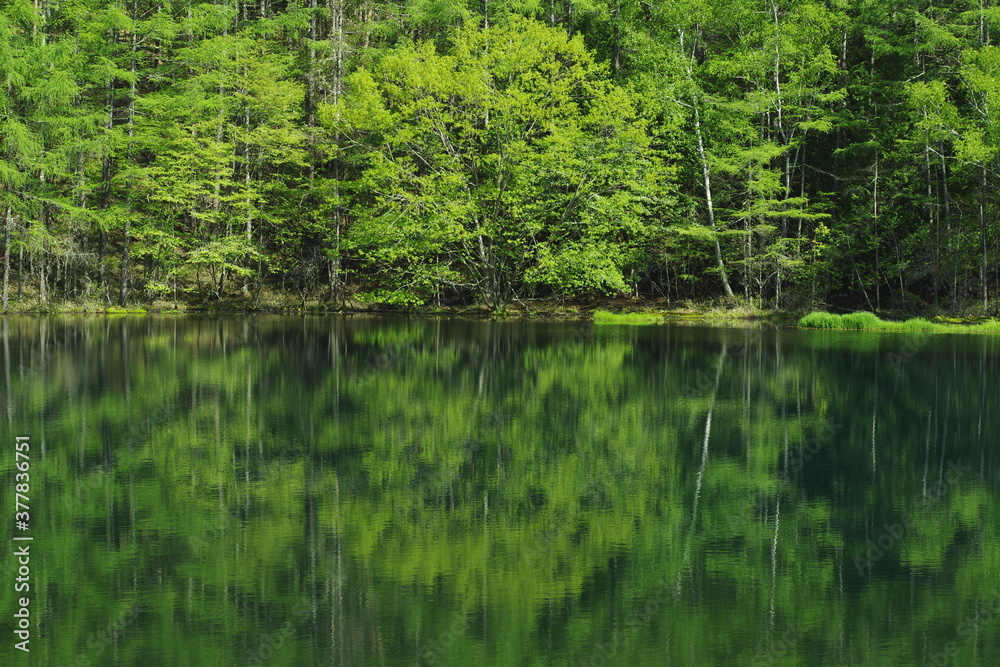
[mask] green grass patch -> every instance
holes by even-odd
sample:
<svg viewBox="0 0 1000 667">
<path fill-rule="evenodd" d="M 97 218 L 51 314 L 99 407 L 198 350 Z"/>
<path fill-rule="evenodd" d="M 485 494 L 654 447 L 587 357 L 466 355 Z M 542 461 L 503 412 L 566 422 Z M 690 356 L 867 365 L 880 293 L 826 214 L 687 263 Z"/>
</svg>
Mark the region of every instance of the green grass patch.
<svg viewBox="0 0 1000 667">
<path fill-rule="evenodd" d="M 940 325 L 942 326 L 946 326 L 948 330 L 967 330 L 978 333 L 1000 333 L 1000 321 L 994 320 L 990 320 L 979 324 L 969 325 Z"/>
<path fill-rule="evenodd" d="M 118 306 L 110 306 L 103 310 L 107 314 L 113 315 L 136 314 L 147 314 L 146 310 L 142 308 L 128 308 L 128 309 Z"/>
<path fill-rule="evenodd" d="M 1000 322 L 992 320 L 971 325 L 935 323 L 922 318 L 912 318 L 905 321 L 891 321 L 883 320 L 870 312 L 859 312 L 840 315 L 821 312 L 812 312 L 800 319 L 797 325 L 801 328 L 901 332 L 951 332 L 974 333 L 1000 333 Z"/>
<path fill-rule="evenodd" d="M 664 319 L 662 314 L 650 313 L 615 313 L 599 309 L 592 312 L 594 324 L 656 324 L 663 323 Z"/>
</svg>

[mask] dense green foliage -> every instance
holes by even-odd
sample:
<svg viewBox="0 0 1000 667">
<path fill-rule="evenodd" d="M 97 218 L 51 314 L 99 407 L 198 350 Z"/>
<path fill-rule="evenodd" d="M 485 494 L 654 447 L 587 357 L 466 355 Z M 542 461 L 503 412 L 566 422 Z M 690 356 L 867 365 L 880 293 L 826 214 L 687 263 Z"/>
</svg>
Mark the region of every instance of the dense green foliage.
<svg viewBox="0 0 1000 667">
<path fill-rule="evenodd" d="M 321 0 L 184 2 L 137 0 L 9 0 L 0 7 L 0 247 L 3 259 L 2 303 L 70 300 L 106 303 L 238 299 L 254 305 L 263 291 L 293 292 L 298 298 L 413 305 L 479 303 L 496 310 L 526 298 L 632 294 L 672 300 L 726 297 L 754 306 L 798 308 L 829 302 L 868 308 L 995 310 L 1000 282 L 1000 228 L 996 223 L 1000 125 L 994 118 L 1000 87 L 999 11 L 977 0 L 926 3 L 713 0 L 516 2 Z"/>
<path fill-rule="evenodd" d="M 951 641 L 961 648 L 952 665 L 996 666 L 1000 623 L 990 603 L 1000 585 L 1000 521 L 995 444 L 1000 434 L 1000 339 L 990 336 L 901 336 L 860 332 L 642 327 L 349 318 L 157 317 L 3 319 L 0 405 L 8 434 L 31 435 L 32 574 L 33 665 L 335 665 L 340 666 L 599 665 L 594 645 L 613 645 L 616 665 L 925 665 Z M 904 512 L 914 512 L 904 536 L 872 548 Z M 928 506 L 912 500 L 931 496 L 942 479 L 954 482 Z M 0 461 L 0 475 L 13 480 L 15 460 L 11 453 Z M 267 641 L 278 644 L 269 660 L 251 661 Z M 11 584 L 0 595 L 0 607 L 17 609 Z M 14 493 L 0 494 L 0 509 L 13 517 Z M 17 560 L 0 562 L 12 583 Z M 6 521 L 0 535 L 9 542 L 14 521 Z M 951 465 L 966 467 L 956 482 Z"/>
</svg>

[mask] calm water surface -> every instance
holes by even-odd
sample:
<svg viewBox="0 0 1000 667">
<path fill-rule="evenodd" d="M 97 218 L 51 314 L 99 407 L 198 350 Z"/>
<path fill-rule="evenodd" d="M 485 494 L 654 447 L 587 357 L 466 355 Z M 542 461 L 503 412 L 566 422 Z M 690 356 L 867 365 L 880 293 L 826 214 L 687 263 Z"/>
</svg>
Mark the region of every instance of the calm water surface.
<svg viewBox="0 0 1000 667">
<path fill-rule="evenodd" d="M 31 654 L 13 650 L 16 561 L 8 550 L 1 563 L 2 664 L 183 666 L 434 665 L 1000 665 L 1000 337 L 945 335 L 926 336 L 675 326 L 497 323 L 362 318 L 194 317 L 4 319 L 3 323 L 0 474 L 13 481 L 15 436 L 31 437 Z M 0 503 L 4 540 L 15 536 L 13 486 L 5 482 Z"/>
</svg>

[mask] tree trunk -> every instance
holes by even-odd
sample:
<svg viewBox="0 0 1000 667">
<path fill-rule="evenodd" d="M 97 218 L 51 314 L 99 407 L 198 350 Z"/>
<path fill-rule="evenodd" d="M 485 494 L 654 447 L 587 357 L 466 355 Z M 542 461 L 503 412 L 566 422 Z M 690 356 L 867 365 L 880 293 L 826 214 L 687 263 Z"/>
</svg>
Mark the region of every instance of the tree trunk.
<svg viewBox="0 0 1000 667">
<path fill-rule="evenodd" d="M 47 259 L 43 250 L 37 263 L 38 269 L 39 293 L 39 298 L 41 303 L 45 303 L 47 301 L 46 278 L 46 267 Z"/>
<path fill-rule="evenodd" d="M 2 311 L 7 313 L 8 305 L 9 285 L 10 263 L 10 247 L 13 222 L 13 213 L 11 204 L 9 202 L 6 207 L 6 211 L 4 233 L 4 267 L 2 297 Z"/>
<path fill-rule="evenodd" d="M 103 158 L 102 171 L 101 206 L 104 216 L 107 216 L 111 201 L 111 184 L 114 168 L 112 155 L 108 154 Z M 114 128 L 115 77 L 111 76 L 108 81 L 106 94 L 107 116 L 104 128 L 109 131 Z M 105 263 L 106 259 L 105 250 L 105 233 L 102 229 L 99 240 L 99 269 L 101 285 L 106 292 L 105 273 Z M 118 40 L 118 31 L 112 30 L 112 39 L 116 44 Z"/>
<path fill-rule="evenodd" d="M 939 144 L 939 153 L 941 169 L 941 185 L 942 211 L 946 226 L 946 232 L 948 239 L 948 250 L 952 264 L 951 289 L 951 308 L 955 310 L 959 288 L 958 283 L 958 250 L 956 250 L 951 227 L 952 222 L 950 214 L 950 200 L 947 180 L 948 174 L 944 153 L 944 147 Z"/>
<path fill-rule="evenodd" d="M 341 174 L 339 157 L 335 157 L 332 164 L 333 196 L 334 201 L 333 214 L 333 242 L 330 251 L 329 284 L 330 297 L 343 303 L 341 265 L 341 240 L 343 224 L 339 186 Z M 331 35 L 333 58 L 333 70 L 332 93 L 334 105 L 339 101 L 344 89 L 344 62 L 346 49 L 344 5 L 344 0 L 328 0 L 331 20 Z M 335 142 L 339 142 L 339 134 L 334 137 Z"/>
<path fill-rule="evenodd" d="M 873 224 L 874 246 L 874 263 L 876 308 L 881 310 L 880 298 L 879 259 L 879 232 L 878 228 L 879 216 L 879 211 L 878 207 L 879 199 L 878 189 L 879 179 L 879 171 L 878 150 L 876 147 L 876 156 L 874 166 L 873 207 Z"/>
<path fill-rule="evenodd" d="M 730 286 L 724 264 L 718 237 L 711 183 L 711 174 L 703 137 L 700 116 L 700 109 L 693 74 L 693 64 L 695 57 L 695 50 L 693 46 L 689 61 L 686 66 L 688 82 L 692 87 L 692 101 L 698 150 L 702 171 L 703 188 L 705 193 L 709 225 L 713 233 L 713 241 L 715 257 L 724 291 L 727 297 L 733 299 L 734 295 Z M 681 51 L 688 58 L 684 44 L 684 34 L 683 30 L 678 29 L 679 42 Z"/>
<path fill-rule="evenodd" d="M 988 276 L 987 272 L 988 264 L 986 222 L 987 171 L 984 165 L 980 169 L 980 183 L 979 214 L 981 245 L 980 278 L 980 288 L 982 300 L 983 314 L 986 314 L 988 306 Z"/>
<path fill-rule="evenodd" d="M 120 305 L 125 306 L 128 294 L 128 276 L 130 260 L 130 221 L 126 216 L 123 229 L 124 241 L 122 255 L 120 275 Z"/>
<path fill-rule="evenodd" d="M 718 240 L 717 228 L 712 193 L 710 168 L 704 144 L 700 120 L 700 113 L 696 95 L 692 93 L 697 142 L 702 171 L 704 192 L 705 192 L 709 224 L 713 234 L 714 252 L 724 292 L 728 298 L 735 298 L 729 283 L 722 256 L 720 244 Z"/>
<path fill-rule="evenodd" d="M 137 92 L 136 76 L 138 43 L 136 32 L 132 30 L 130 40 L 130 70 L 131 76 L 128 112 L 128 141 L 127 154 L 129 162 L 132 162 L 133 150 L 135 103 Z M 130 248 L 131 238 L 130 219 L 127 211 L 125 216 L 123 234 L 123 253 L 120 270 L 120 305 L 124 307 L 128 297 L 128 292 L 130 261 Z M 132 20 L 138 22 L 137 0 L 133 0 L 131 8 Z M 130 192 L 130 181 L 126 179 L 126 192 Z"/>
<path fill-rule="evenodd" d="M 926 193 L 926 205 L 928 213 L 928 225 L 932 228 L 934 241 L 933 245 L 932 278 L 932 283 L 935 307 L 939 305 L 939 267 L 940 231 L 933 196 L 933 179 L 931 169 L 930 148 L 927 144 L 924 149 L 925 159 Z"/>
</svg>

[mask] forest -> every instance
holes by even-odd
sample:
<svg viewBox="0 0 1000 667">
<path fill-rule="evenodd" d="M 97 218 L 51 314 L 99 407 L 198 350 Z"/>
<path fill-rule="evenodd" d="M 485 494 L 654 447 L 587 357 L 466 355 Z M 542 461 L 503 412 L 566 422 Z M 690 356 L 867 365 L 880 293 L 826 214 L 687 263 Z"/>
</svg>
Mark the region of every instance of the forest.
<svg viewBox="0 0 1000 667">
<path fill-rule="evenodd" d="M 286 0 L 9 0 L 0 5 L 0 187 L 3 310 L 77 302 L 103 305 L 240 303 L 253 309 L 274 293 L 306 303 L 412 308 L 474 304 L 496 312 L 528 300 L 623 298 L 789 310 L 823 307 L 987 315 L 1000 306 L 1000 227 L 997 222 L 1000 155 L 1000 47 L 1000 11 L 985 0 L 890 2 L 886 0 Z"/>
</svg>

